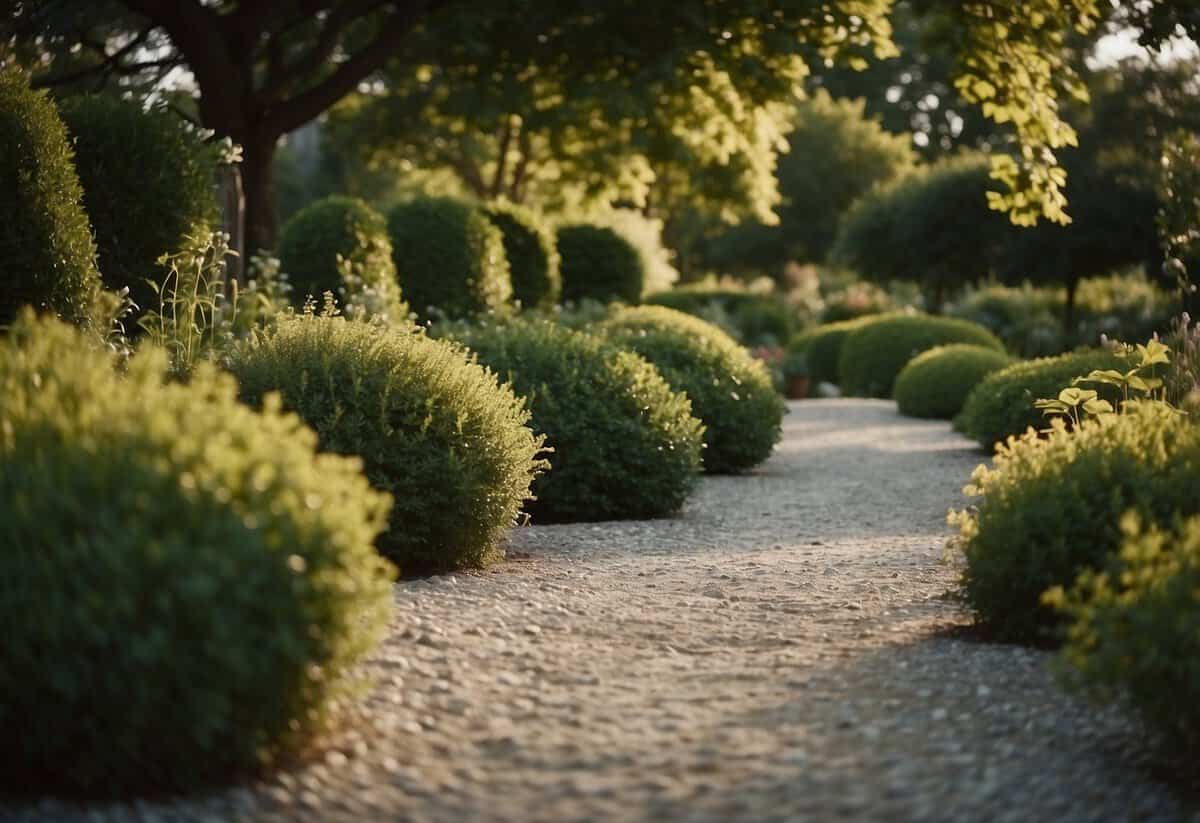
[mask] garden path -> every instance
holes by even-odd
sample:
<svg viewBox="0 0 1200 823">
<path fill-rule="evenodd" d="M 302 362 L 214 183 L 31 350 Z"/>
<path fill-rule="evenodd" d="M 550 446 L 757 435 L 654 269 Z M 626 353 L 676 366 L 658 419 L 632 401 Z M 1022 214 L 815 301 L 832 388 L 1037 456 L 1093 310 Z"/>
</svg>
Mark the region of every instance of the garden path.
<svg viewBox="0 0 1200 823">
<path fill-rule="evenodd" d="M 397 585 L 394 631 L 370 664 L 379 681 L 358 724 L 317 761 L 263 783 L 190 800 L 92 810 L 89 819 L 406 820 L 420 821 L 725 820 L 1060 821 L 1188 819 L 1169 790 L 1150 777 L 1129 744 L 1137 735 L 1117 712 L 1099 711 L 1064 695 L 1053 681 L 1046 652 L 973 642 L 958 632 L 968 618 L 947 594 L 957 571 L 943 559 L 946 512 L 982 454 L 943 423 L 902 419 L 891 403 L 864 399 L 793 402 L 780 447 L 763 469 L 749 476 L 706 478 L 680 517 L 670 520 L 533 527 L 514 534 L 510 561 L 487 573 L 446 576 Z M 71 817 L 68 807 L 44 803 L 28 813 Z"/>
</svg>

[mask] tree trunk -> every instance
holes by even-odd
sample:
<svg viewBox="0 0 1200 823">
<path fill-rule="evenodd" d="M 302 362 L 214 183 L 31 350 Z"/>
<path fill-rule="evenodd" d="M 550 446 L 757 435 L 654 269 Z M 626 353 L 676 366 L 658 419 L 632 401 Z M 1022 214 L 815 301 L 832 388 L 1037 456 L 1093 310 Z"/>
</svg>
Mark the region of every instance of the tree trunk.
<svg viewBox="0 0 1200 823">
<path fill-rule="evenodd" d="M 268 136 L 255 135 L 243 142 L 243 156 L 241 167 L 245 199 L 245 253 L 247 257 L 256 254 L 261 250 L 273 250 L 277 226 L 277 216 L 272 195 L 272 166 L 279 136 Z"/>
</svg>

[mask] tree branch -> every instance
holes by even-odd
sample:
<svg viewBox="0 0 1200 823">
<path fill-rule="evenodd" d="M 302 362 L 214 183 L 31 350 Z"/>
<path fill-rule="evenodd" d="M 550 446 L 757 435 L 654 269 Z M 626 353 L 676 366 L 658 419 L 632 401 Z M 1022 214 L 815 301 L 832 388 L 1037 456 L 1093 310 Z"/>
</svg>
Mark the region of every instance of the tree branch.
<svg viewBox="0 0 1200 823">
<path fill-rule="evenodd" d="M 513 115 L 505 115 L 499 147 L 497 161 L 490 192 L 491 197 L 495 198 L 499 195 L 504 184 L 507 167 L 507 160 L 513 136 Z"/>
</svg>

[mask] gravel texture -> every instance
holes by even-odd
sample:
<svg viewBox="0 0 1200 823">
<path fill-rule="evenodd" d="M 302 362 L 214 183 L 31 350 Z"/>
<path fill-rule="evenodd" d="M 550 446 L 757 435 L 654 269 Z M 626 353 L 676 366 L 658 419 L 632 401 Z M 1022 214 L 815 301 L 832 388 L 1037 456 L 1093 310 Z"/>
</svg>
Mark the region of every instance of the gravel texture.
<svg viewBox="0 0 1200 823">
<path fill-rule="evenodd" d="M 310 761 L 263 781 L 203 797 L 81 809 L 51 800 L 5 810 L 18 820 L 267 820 L 558 821 L 592 820 L 1167 821 L 1200 819 L 1193 806 L 1149 774 L 1137 729 L 1117 712 L 1098 710 L 1065 695 L 1053 681 L 1046 652 L 972 642 L 959 630 L 969 619 L 948 595 L 957 571 L 944 559 L 945 513 L 982 454 L 943 423 L 901 419 L 890 402 L 838 399 L 792 403 L 782 444 L 764 468 L 750 476 L 706 478 L 680 517 L 667 520 L 524 528 L 512 537 L 509 561 L 486 573 L 446 576 L 399 584 L 394 630 L 369 665 L 379 679 L 356 719 Z"/>
</svg>

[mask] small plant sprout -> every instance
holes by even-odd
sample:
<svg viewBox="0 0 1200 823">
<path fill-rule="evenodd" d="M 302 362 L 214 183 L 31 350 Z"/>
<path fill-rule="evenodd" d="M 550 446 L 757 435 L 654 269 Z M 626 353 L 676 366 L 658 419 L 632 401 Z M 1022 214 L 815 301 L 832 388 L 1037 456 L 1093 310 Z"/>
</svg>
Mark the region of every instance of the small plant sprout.
<svg viewBox="0 0 1200 823">
<path fill-rule="evenodd" d="M 1136 366 L 1126 371 L 1111 369 L 1098 369 L 1074 380 L 1073 385 L 1062 390 L 1056 399 L 1039 399 L 1033 404 L 1046 415 L 1064 417 L 1077 426 L 1087 417 L 1102 420 L 1124 413 L 1133 405 L 1144 403 L 1158 404 L 1174 410 L 1167 398 L 1167 391 L 1164 379 L 1153 372 L 1156 366 L 1168 366 L 1170 362 L 1170 348 L 1157 339 L 1152 339 L 1144 345 L 1123 346 L 1122 352 L 1136 358 Z M 1092 389 L 1080 388 L 1081 383 L 1113 386 L 1121 392 L 1119 410 Z"/>
</svg>

